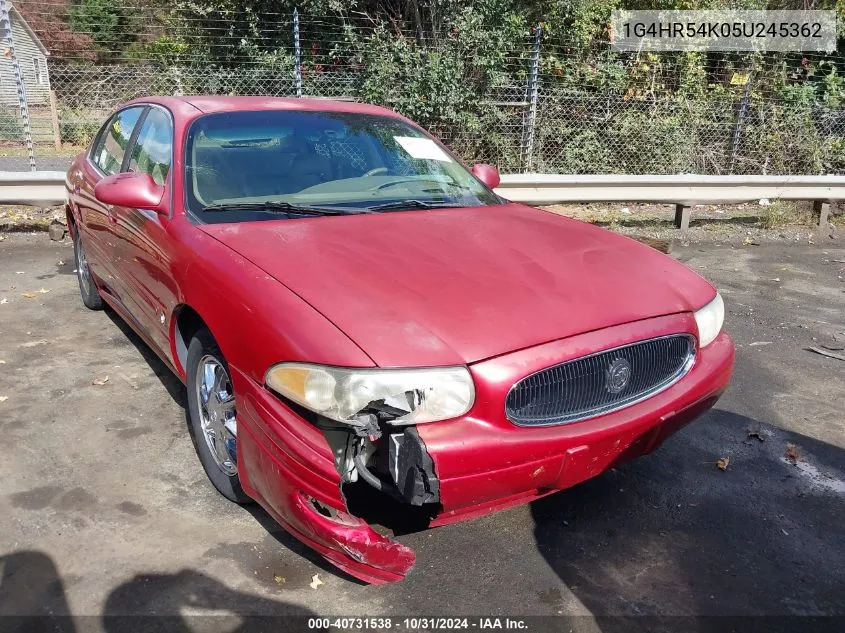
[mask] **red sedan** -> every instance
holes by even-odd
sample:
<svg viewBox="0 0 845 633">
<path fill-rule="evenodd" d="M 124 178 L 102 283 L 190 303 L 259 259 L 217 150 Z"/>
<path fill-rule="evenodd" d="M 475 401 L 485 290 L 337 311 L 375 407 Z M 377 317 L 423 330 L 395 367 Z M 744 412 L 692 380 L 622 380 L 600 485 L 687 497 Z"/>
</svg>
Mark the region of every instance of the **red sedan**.
<svg viewBox="0 0 845 633">
<path fill-rule="evenodd" d="M 478 164 L 469 171 L 446 148 L 411 121 L 378 106 L 322 101 L 227 97 L 161 97 L 130 102 L 114 114 L 68 171 L 68 222 L 75 246 L 79 286 L 85 306 L 96 310 L 108 304 L 129 323 L 187 385 L 189 426 L 198 455 L 211 482 L 226 497 L 238 503 L 258 502 L 287 530 L 353 576 L 375 583 L 402 579 L 414 564 L 414 552 L 368 525 L 398 519 L 416 528 L 440 525 L 522 503 L 573 485 L 659 446 L 668 436 L 714 404 L 730 379 L 735 350 L 723 329 L 723 299 L 708 282 L 673 259 L 636 242 L 596 227 L 503 200 L 493 192 L 500 179 L 494 167 Z"/>
</svg>

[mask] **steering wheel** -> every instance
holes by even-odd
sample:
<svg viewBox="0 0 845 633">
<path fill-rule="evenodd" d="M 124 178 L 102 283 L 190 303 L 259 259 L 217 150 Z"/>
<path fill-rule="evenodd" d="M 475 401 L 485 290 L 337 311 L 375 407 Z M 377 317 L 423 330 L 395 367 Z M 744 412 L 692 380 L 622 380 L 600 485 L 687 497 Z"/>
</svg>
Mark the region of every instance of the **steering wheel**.
<svg viewBox="0 0 845 633">
<path fill-rule="evenodd" d="M 383 166 L 382 167 L 378 167 L 370 170 L 363 174 L 363 177 L 368 177 L 387 172 L 388 168 Z"/>
</svg>

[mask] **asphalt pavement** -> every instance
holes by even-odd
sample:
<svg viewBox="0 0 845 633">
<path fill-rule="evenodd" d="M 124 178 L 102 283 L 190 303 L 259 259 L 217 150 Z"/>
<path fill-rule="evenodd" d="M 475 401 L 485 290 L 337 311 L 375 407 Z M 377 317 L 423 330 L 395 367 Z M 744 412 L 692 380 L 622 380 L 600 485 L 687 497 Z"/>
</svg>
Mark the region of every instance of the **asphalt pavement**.
<svg viewBox="0 0 845 633">
<path fill-rule="evenodd" d="M 17 235 L 0 240 L 0 482 L 0 615 L 73 616 L 57 620 L 66 631 L 131 629 L 133 620 L 113 616 L 205 614 L 323 616 L 572 616 L 564 630 L 622 632 L 643 623 L 674 631 L 691 616 L 770 616 L 766 624 L 794 627 L 784 616 L 845 615 L 845 362 L 806 351 L 806 347 L 845 343 L 845 248 L 838 240 L 754 246 L 701 244 L 673 249 L 673 254 L 715 282 L 724 294 L 728 328 L 738 345 L 733 384 L 714 409 L 649 456 L 540 501 L 475 520 L 397 537 L 417 552 L 417 565 L 405 582 L 382 586 L 366 586 L 339 572 L 278 528 L 262 510 L 231 505 L 210 486 L 194 453 L 185 425 L 183 387 L 114 313 L 86 311 L 79 300 L 69 242 L 51 243 L 45 235 Z M 533 630 L 550 630 L 562 620 L 530 620 Z M 220 630 L 246 630 L 239 618 Z M 719 458 L 728 458 L 727 470 L 717 468 Z"/>
</svg>

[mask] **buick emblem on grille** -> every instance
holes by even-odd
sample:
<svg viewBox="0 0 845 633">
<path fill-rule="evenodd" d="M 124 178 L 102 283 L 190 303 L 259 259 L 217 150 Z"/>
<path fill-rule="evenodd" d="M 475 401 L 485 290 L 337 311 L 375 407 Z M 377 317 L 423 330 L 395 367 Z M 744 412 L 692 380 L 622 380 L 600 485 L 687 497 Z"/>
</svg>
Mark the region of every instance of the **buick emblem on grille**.
<svg viewBox="0 0 845 633">
<path fill-rule="evenodd" d="M 613 394 L 618 394 L 628 385 L 631 375 L 631 366 L 627 359 L 619 357 L 611 362 L 606 371 L 606 387 L 608 391 Z"/>
</svg>

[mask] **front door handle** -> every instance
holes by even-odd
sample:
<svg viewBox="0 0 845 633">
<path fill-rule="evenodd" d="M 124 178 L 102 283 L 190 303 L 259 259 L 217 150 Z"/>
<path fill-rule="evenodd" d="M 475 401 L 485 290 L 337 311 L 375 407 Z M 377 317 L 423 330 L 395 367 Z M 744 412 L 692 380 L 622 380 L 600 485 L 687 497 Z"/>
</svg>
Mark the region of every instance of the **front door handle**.
<svg viewBox="0 0 845 633">
<path fill-rule="evenodd" d="M 107 210 L 107 215 L 109 223 L 113 224 L 117 224 L 118 220 L 114 210 L 114 207 L 108 205 Z"/>
</svg>

